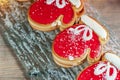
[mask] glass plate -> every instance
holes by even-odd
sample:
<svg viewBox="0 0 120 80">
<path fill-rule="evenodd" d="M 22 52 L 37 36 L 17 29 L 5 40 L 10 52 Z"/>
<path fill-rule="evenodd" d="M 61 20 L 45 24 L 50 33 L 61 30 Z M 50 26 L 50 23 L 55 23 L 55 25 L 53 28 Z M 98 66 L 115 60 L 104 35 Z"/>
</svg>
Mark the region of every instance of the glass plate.
<svg viewBox="0 0 120 80">
<path fill-rule="evenodd" d="M 44 32 L 33 30 L 30 26 L 27 19 L 27 12 L 29 7 L 32 2 L 18 2 L 14 0 L 9 0 L 6 4 L 0 5 L 0 26 L 2 33 L 2 35 L 6 42 L 9 43 L 9 44 L 14 51 L 20 63 L 28 77 L 32 80 L 75 80 L 79 72 L 85 68 L 88 64 L 86 61 L 82 64 L 81 65 L 70 68 L 63 68 L 55 64 L 52 57 L 51 52 L 51 45 L 54 38 L 59 32 L 59 30 L 55 30 L 50 32 Z M 109 26 L 103 23 L 105 23 L 101 18 L 100 14 L 98 14 L 97 10 L 89 5 L 90 4 L 86 3 L 85 6 L 86 13 L 95 18 L 99 21 L 104 25 L 106 26 L 110 33 L 110 39 L 106 46 L 104 46 L 104 51 L 111 50 L 115 51 L 116 53 L 120 53 L 120 44 L 117 39 L 114 32 L 108 27 Z"/>
</svg>

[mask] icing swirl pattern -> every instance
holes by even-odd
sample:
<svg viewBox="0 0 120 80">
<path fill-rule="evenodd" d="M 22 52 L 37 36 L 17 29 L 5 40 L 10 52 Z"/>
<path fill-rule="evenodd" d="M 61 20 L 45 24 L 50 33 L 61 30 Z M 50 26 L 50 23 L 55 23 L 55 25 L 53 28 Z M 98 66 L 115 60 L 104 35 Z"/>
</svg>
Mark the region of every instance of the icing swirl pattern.
<svg viewBox="0 0 120 80">
<path fill-rule="evenodd" d="M 81 33 L 82 32 L 84 32 L 82 38 L 86 41 L 92 39 L 93 35 L 92 34 L 92 30 L 88 27 L 84 27 L 84 25 L 81 25 L 79 26 L 74 29 L 75 28 L 71 28 L 69 29 L 72 33 L 73 31 L 73 34 L 77 35 Z M 82 29 L 81 30 L 81 28 L 82 28 Z M 89 34 L 88 35 L 88 33 L 89 33 Z"/>
<path fill-rule="evenodd" d="M 111 62 L 105 61 L 100 61 L 88 67 L 83 71 L 81 72 L 77 79 L 78 80 L 120 80 L 120 72 L 117 67 L 110 63 Z"/>
<path fill-rule="evenodd" d="M 67 2 L 65 0 L 46 0 L 46 3 L 50 5 L 51 4 L 55 2 L 55 3 L 58 8 L 64 8 L 66 6 Z M 75 5 L 76 8 L 78 8 L 82 5 L 81 4 L 80 0 L 68 0 L 74 5 Z M 59 2 L 61 1 L 61 3 Z"/>
<path fill-rule="evenodd" d="M 96 68 L 95 69 L 94 74 L 97 75 L 103 74 L 105 71 L 105 79 L 108 80 L 115 80 L 115 79 L 117 76 L 117 69 L 112 65 L 110 65 L 109 61 L 106 65 L 105 63 L 98 64 Z M 111 75 L 110 73 L 110 69 L 113 69 L 113 73 Z"/>
<path fill-rule="evenodd" d="M 55 2 L 57 7 L 59 8 L 63 8 L 67 5 L 66 4 L 65 0 L 61 0 L 63 1 L 59 0 L 47 0 L 46 3 L 49 4 L 53 4 L 51 3 Z M 61 3 L 59 2 L 61 1 Z"/>
</svg>

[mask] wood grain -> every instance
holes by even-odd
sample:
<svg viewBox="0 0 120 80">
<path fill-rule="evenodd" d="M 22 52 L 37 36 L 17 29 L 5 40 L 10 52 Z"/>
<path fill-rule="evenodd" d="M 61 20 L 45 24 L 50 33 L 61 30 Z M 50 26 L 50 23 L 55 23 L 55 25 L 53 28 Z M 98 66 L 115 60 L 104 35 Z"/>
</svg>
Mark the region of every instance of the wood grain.
<svg viewBox="0 0 120 80">
<path fill-rule="evenodd" d="M 0 35 L 0 80 L 26 80 L 25 77 L 24 72 L 23 74 L 23 70 L 18 63 L 18 61 L 16 57 L 14 56 L 12 51 L 8 49 L 10 48 L 8 46 L 5 42 L 4 44 L 4 41 Z M 91 3 L 98 11 L 99 13 L 100 11 L 100 13 L 105 21 L 106 21 L 106 24 L 110 25 L 110 29 L 111 29 L 116 33 L 115 37 L 116 35 L 120 41 L 119 30 L 120 32 L 120 26 L 119 28 L 120 24 L 120 0 L 88 0 L 90 4 Z"/>
<path fill-rule="evenodd" d="M 120 23 L 120 0 L 88 0 L 89 2 L 90 3 L 95 7 L 102 16 L 102 17 L 106 23 L 108 26 L 109 24 L 110 30 L 111 28 L 114 32 L 119 33 L 120 29 L 119 25 Z M 119 34 L 117 34 L 115 35 L 119 37 L 120 40 Z"/>
<path fill-rule="evenodd" d="M 19 64 L 18 63 L 17 59 L 13 54 L 13 53 L 9 48 L 7 45 L 8 44 L 5 44 L 1 36 L 0 37 L 0 80 L 25 80 L 25 77 L 23 71 L 21 69 Z"/>
</svg>

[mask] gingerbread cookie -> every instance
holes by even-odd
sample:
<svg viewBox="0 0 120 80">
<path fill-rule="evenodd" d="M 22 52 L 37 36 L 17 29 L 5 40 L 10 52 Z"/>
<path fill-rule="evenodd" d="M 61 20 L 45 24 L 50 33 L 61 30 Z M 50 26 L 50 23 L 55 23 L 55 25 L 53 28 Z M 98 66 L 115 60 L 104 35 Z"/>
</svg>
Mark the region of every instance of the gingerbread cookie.
<svg viewBox="0 0 120 80">
<path fill-rule="evenodd" d="M 77 78 L 77 80 L 120 80 L 120 65 L 119 61 L 120 63 L 120 58 L 114 54 L 109 53 L 105 53 L 104 58 L 105 59 L 107 60 L 96 62 L 98 63 L 93 64 L 82 71 Z"/>
<path fill-rule="evenodd" d="M 83 4 L 83 0 L 39 0 L 35 2 L 30 6 L 28 13 L 28 20 L 31 25 L 34 29 L 44 31 L 48 31 L 53 30 L 59 27 L 62 30 L 74 24 L 77 19 L 78 21 L 78 17 L 79 17 L 83 14 L 84 10 Z"/>
<path fill-rule="evenodd" d="M 75 66 L 79 64 L 87 57 L 87 59 L 89 63 L 93 63 L 99 60 L 102 54 L 102 49 L 103 45 L 101 41 L 101 39 L 102 39 L 100 35 L 97 35 L 100 33 L 96 33 L 95 27 L 99 28 L 99 26 L 102 33 L 102 30 L 107 31 L 103 29 L 105 28 L 100 28 L 103 26 L 84 24 L 77 24 L 75 25 L 74 25 L 66 29 L 58 34 L 55 38 L 53 42 L 52 48 L 52 52 L 54 60 L 57 64 L 64 67 L 68 67 Z M 106 31 L 103 35 L 106 35 L 105 39 L 106 41 L 106 37 L 108 37 L 108 35 Z M 96 21 L 94 22 L 93 20 L 93 24 L 97 22 Z"/>
</svg>

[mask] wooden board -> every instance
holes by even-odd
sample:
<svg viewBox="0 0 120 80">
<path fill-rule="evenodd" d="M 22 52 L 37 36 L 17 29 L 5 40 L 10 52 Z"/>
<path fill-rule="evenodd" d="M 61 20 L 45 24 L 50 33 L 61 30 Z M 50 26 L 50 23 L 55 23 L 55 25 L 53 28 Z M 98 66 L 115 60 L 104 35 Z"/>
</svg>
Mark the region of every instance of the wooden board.
<svg viewBox="0 0 120 80">
<path fill-rule="evenodd" d="M 0 80 L 25 80 L 24 74 L 22 70 L 20 69 L 22 69 L 18 63 L 17 64 L 17 59 L 13 54 L 11 50 L 10 51 L 9 47 L 7 47 L 7 44 L 5 44 L 1 36 L 0 37 Z"/>
</svg>

